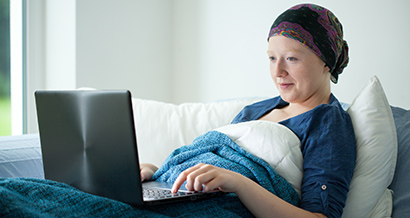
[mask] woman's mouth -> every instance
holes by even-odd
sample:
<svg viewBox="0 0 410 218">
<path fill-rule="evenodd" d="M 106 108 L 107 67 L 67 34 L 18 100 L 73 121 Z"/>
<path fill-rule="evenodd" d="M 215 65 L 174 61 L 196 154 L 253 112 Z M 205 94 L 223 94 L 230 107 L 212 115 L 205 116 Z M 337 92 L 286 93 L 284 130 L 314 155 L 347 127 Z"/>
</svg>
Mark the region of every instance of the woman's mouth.
<svg viewBox="0 0 410 218">
<path fill-rule="evenodd" d="M 284 90 L 288 88 L 294 84 L 292 83 L 279 83 L 279 85 L 280 89 Z"/>
</svg>

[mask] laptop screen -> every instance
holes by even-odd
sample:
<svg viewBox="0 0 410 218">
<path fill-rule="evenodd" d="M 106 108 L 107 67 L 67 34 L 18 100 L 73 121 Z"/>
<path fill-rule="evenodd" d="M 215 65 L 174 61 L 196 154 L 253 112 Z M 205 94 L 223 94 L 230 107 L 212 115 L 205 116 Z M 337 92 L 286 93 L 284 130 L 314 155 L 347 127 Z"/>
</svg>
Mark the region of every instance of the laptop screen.
<svg viewBox="0 0 410 218">
<path fill-rule="evenodd" d="M 142 204 L 142 199 L 138 157 L 130 91 L 35 91 L 37 113 L 45 177 L 44 178 L 68 184 L 86 192 L 110 198 L 132 204 Z"/>
</svg>

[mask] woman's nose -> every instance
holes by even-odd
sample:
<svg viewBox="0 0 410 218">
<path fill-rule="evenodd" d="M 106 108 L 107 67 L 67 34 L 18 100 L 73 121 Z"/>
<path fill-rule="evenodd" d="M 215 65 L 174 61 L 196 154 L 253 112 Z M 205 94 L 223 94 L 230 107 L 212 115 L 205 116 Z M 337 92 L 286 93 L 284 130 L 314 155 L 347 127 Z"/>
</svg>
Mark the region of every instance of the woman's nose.
<svg viewBox="0 0 410 218">
<path fill-rule="evenodd" d="M 283 67 L 283 62 L 278 60 L 279 61 L 277 61 L 273 63 L 272 62 L 270 67 L 272 76 L 277 77 L 281 77 L 287 75 L 287 72 L 284 66 Z"/>
</svg>

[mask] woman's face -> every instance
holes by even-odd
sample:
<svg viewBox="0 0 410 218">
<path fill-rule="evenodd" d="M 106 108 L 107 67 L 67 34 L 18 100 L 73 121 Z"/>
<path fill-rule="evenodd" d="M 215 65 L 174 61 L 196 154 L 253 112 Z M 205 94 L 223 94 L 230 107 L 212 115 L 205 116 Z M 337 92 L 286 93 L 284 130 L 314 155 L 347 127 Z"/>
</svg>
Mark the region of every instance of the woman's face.
<svg viewBox="0 0 410 218">
<path fill-rule="evenodd" d="M 295 40 L 280 35 L 271 37 L 270 36 L 268 50 L 267 52 L 270 60 L 270 70 L 271 76 L 283 100 L 284 100 L 290 103 L 301 103 L 301 104 L 312 101 L 319 101 L 328 100 L 330 96 L 330 75 L 329 68 L 325 65 L 324 61 L 320 58 L 308 48 Z"/>
</svg>

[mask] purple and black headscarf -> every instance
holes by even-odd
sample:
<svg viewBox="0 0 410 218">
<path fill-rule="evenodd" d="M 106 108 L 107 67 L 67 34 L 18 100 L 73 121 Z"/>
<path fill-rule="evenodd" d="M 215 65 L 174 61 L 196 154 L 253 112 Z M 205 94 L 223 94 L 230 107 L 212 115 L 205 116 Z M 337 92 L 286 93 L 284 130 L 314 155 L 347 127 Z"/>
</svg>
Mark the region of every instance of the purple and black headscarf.
<svg viewBox="0 0 410 218">
<path fill-rule="evenodd" d="M 348 53 L 348 47 L 347 43 L 343 38 L 343 29 L 341 24 L 334 14 L 329 10 L 320 6 L 311 4 L 300 4 L 289 9 L 282 13 L 274 22 L 270 30 L 268 40 L 270 36 L 281 35 L 298 41 L 310 49 L 323 60 L 330 69 L 331 76 L 331 80 L 333 83 L 337 83 L 339 75 L 347 65 L 349 60 Z"/>
</svg>

